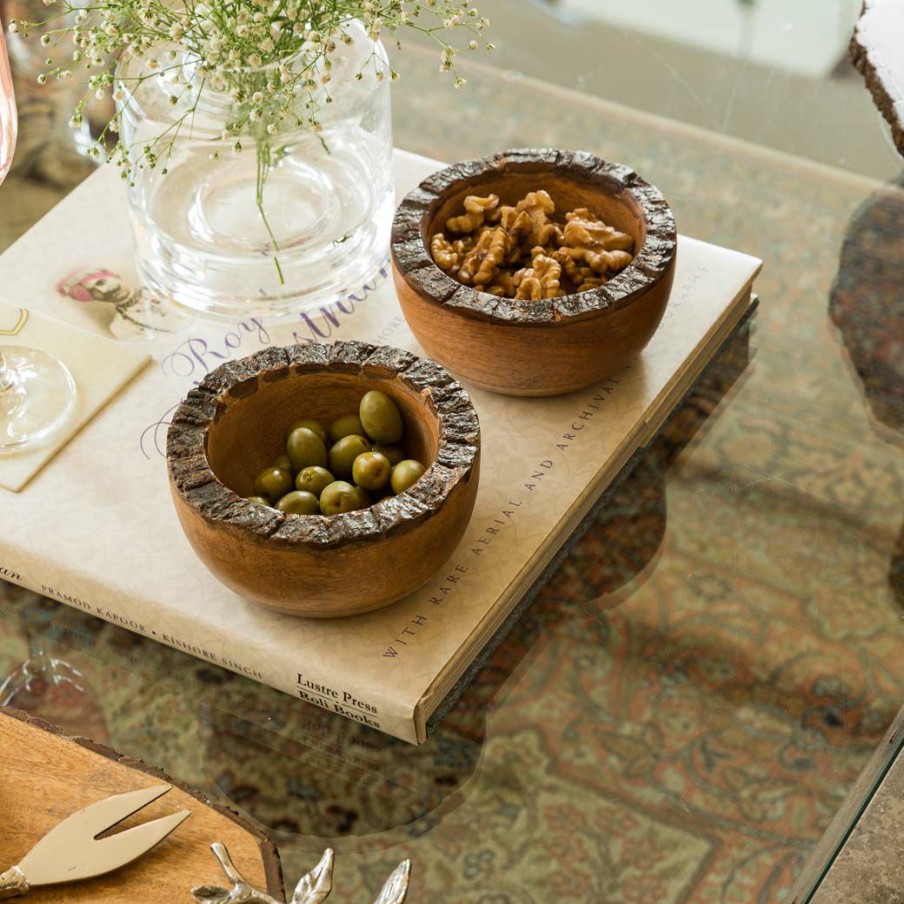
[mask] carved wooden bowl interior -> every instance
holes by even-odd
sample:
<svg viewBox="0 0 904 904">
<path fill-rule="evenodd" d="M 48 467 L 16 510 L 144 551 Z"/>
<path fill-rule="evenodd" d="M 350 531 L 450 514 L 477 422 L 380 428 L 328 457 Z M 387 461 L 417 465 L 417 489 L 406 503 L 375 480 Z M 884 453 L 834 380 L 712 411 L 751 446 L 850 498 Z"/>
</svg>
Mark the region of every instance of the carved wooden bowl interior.
<svg viewBox="0 0 904 904">
<path fill-rule="evenodd" d="M 171 490 L 179 520 L 194 550 L 215 576 L 242 596 L 274 610 L 309 617 L 352 615 L 380 608 L 415 590 L 446 562 L 463 534 L 474 506 L 479 476 L 479 422 L 465 390 L 440 366 L 404 351 L 355 341 L 328 345 L 311 344 L 270 349 L 218 368 L 190 393 L 175 414 L 168 435 L 167 453 Z M 249 501 L 255 476 L 284 452 L 286 435 L 293 421 L 310 416 L 327 422 L 357 409 L 362 396 L 372 388 L 390 394 L 403 414 L 406 429 L 401 443 L 409 455 L 428 464 L 426 474 L 407 491 L 361 510 L 327 517 L 290 515 Z"/>
<path fill-rule="evenodd" d="M 628 168 L 579 151 L 523 150 L 453 165 L 429 177 L 407 196 L 397 210 L 392 233 L 393 272 L 402 310 L 414 334 L 430 356 L 479 387 L 506 394 L 526 396 L 548 396 L 585 388 L 618 371 L 639 354 L 654 333 L 664 313 L 674 276 L 676 237 L 674 217 L 660 192 Z M 497 194 L 503 204 L 515 204 L 530 192 L 545 188 L 556 204 L 556 220 L 575 208 L 586 207 L 613 227 L 634 237 L 634 261 L 602 287 L 553 299 L 526 301 L 499 298 L 460 283 L 436 266 L 428 248 L 449 217 L 462 213 L 465 196 Z"/>
</svg>

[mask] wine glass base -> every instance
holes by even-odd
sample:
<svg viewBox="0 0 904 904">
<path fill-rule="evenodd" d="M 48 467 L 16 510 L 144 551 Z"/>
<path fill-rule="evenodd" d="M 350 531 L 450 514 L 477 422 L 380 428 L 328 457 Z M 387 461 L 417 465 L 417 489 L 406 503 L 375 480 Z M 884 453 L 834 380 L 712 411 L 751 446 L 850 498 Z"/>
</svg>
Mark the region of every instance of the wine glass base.
<svg viewBox="0 0 904 904">
<path fill-rule="evenodd" d="M 75 383 L 68 369 L 57 359 L 37 349 L 5 346 L 0 348 L 13 384 L 0 393 L 0 456 L 25 450 L 48 438 L 65 423 L 73 409 L 76 395 Z"/>
<path fill-rule="evenodd" d="M 57 726 L 70 735 L 89 738 L 104 743 L 108 740 L 108 731 L 102 708 L 95 694 L 85 682 L 82 673 L 67 662 L 47 655 L 39 650 L 37 654 L 19 665 L 0 681 L 0 706 L 8 706 L 38 717 Z"/>
</svg>

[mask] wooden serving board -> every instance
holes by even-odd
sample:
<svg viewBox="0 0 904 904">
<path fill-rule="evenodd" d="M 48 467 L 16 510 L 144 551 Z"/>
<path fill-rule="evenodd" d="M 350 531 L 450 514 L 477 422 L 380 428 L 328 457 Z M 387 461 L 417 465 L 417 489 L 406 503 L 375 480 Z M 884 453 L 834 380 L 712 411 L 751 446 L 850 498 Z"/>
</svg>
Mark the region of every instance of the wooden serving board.
<svg viewBox="0 0 904 904">
<path fill-rule="evenodd" d="M 281 873 L 276 848 L 263 834 L 233 813 L 215 805 L 157 770 L 87 740 L 63 737 L 56 728 L 10 708 L 0 707 L 0 872 L 19 862 L 43 835 L 71 813 L 107 796 L 168 781 L 174 788 L 122 825 L 137 824 L 187 807 L 193 812 L 170 836 L 138 860 L 106 876 L 82 882 L 33 888 L 25 900 L 39 904 L 118 904 L 132 900 L 150 904 L 191 904 L 191 887 L 202 884 L 230 886 L 209 846 L 219 840 L 227 846 L 238 870 L 255 886 L 268 889 L 273 896 L 282 899 Z"/>
</svg>

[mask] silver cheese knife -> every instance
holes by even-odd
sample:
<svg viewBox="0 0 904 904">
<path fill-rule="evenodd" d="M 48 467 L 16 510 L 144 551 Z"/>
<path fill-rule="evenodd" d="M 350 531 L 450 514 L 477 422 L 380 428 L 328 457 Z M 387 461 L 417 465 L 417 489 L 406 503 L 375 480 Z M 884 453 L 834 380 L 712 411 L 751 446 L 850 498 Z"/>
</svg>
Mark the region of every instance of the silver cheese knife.
<svg viewBox="0 0 904 904">
<path fill-rule="evenodd" d="M 123 866 L 143 855 L 166 837 L 191 813 L 185 809 L 101 839 L 97 837 L 171 790 L 172 785 L 164 784 L 112 796 L 83 808 L 66 818 L 45 835 L 26 855 L 19 864 L 0 874 L 0 899 L 24 895 L 33 887 L 82 880 L 99 876 Z"/>
</svg>

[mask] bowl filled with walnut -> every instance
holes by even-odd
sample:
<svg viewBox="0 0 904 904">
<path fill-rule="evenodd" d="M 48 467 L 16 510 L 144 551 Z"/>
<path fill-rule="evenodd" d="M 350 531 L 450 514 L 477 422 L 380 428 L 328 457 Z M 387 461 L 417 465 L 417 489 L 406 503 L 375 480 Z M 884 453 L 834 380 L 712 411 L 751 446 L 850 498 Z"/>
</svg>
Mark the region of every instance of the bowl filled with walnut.
<svg viewBox="0 0 904 904">
<path fill-rule="evenodd" d="M 579 151 L 518 150 L 453 165 L 427 178 L 401 202 L 394 220 L 392 238 L 393 273 L 404 317 L 426 352 L 456 374 L 487 390 L 518 396 L 549 396 L 585 388 L 620 370 L 643 350 L 662 318 L 674 278 L 676 235 L 673 213 L 659 191 L 627 167 Z"/>
<path fill-rule="evenodd" d="M 440 365 L 401 350 L 359 342 L 341 342 L 331 345 L 313 343 L 265 350 L 217 368 L 189 393 L 173 415 L 167 442 L 169 482 L 177 516 L 194 551 L 213 574 L 239 595 L 275 611 L 307 617 L 347 616 L 378 609 L 417 589 L 450 558 L 471 517 L 479 479 L 480 435 L 478 420 L 467 393 Z"/>
</svg>

